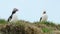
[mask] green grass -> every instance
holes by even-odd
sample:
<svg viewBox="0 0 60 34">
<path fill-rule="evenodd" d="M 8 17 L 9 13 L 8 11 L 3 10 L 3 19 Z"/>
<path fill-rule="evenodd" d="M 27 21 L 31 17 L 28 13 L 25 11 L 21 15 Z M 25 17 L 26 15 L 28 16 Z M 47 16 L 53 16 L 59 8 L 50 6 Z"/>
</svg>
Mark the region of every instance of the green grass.
<svg viewBox="0 0 60 34">
<path fill-rule="evenodd" d="M 53 27 L 57 25 L 52 22 L 45 21 L 47 22 L 35 22 L 32 24 L 38 24 L 36 25 L 43 24 L 44 24 L 48 26 L 52 26 Z"/>
<path fill-rule="evenodd" d="M 44 24 L 54 26 L 57 25 L 52 22 L 42 22 L 39 24 Z"/>
<path fill-rule="evenodd" d="M 47 28 L 42 28 L 42 31 L 45 33 L 52 31 L 51 30 Z"/>
<path fill-rule="evenodd" d="M 8 22 L 6 20 L 2 19 L 0 19 L 0 24 L 6 24 Z"/>
</svg>

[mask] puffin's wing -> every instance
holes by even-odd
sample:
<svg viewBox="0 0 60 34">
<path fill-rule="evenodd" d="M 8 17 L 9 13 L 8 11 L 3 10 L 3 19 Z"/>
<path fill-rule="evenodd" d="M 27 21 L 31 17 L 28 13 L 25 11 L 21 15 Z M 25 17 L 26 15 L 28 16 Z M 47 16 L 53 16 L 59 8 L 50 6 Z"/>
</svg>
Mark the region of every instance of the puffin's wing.
<svg viewBox="0 0 60 34">
<path fill-rule="evenodd" d="M 12 14 L 8 19 L 7 21 L 9 22 L 12 18 Z"/>
<path fill-rule="evenodd" d="M 40 19 L 41 22 L 42 18 L 42 16 Z"/>
</svg>

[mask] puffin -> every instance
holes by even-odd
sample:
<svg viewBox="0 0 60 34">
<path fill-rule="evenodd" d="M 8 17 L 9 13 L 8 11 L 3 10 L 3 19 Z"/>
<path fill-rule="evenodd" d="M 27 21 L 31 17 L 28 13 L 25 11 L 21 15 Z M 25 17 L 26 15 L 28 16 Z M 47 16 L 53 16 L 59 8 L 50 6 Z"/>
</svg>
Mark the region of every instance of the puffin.
<svg viewBox="0 0 60 34">
<path fill-rule="evenodd" d="M 48 17 L 46 13 L 46 12 L 45 10 L 42 14 L 42 18 L 41 16 L 40 18 L 41 23 L 43 21 L 47 21 Z"/>
<path fill-rule="evenodd" d="M 11 15 L 9 17 L 7 21 L 9 22 L 13 22 L 17 21 L 16 11 L 17 13 L 18 9 L 16 8 L 14 8 Z"/>
</svg>

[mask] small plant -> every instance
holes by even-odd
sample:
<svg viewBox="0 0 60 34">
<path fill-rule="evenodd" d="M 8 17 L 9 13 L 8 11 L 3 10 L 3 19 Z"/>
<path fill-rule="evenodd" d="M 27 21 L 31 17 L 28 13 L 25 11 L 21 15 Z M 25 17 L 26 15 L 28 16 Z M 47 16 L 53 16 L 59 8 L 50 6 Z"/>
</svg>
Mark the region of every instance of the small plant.
<svg viewBox="0 0 60 34">
<path fill-rule="evenodd" d="M 42 30 L 44 33 L 48 32 L 52 31 L 47 28 L 42 28 Z"/>
</svg>

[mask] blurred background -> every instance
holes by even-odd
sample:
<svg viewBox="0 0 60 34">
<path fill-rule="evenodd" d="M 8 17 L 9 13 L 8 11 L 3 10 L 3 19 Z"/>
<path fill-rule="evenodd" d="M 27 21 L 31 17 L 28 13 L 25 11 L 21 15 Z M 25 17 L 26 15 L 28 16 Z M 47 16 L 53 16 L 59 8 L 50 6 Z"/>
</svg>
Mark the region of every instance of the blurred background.
<svg viewBox="0 0 60 34">
<path fill-rule="evenodd" d="M 32 22 L 36 21 L 40 21 L 39 20 L 41 16 L 43 11 L 46 11 L 48 16 L 48 21 L 51 21 L 57 24 L 60 24 L 60 0 L 0 0 L 0 19 L 3 19 L 7 20 L 9 16 L 10 16 L 13 9 L 14 8 L 20 9 L 19 10 L 17 13 L 18 19 L 20 20 L 24 20 Z"/>
</svg>

